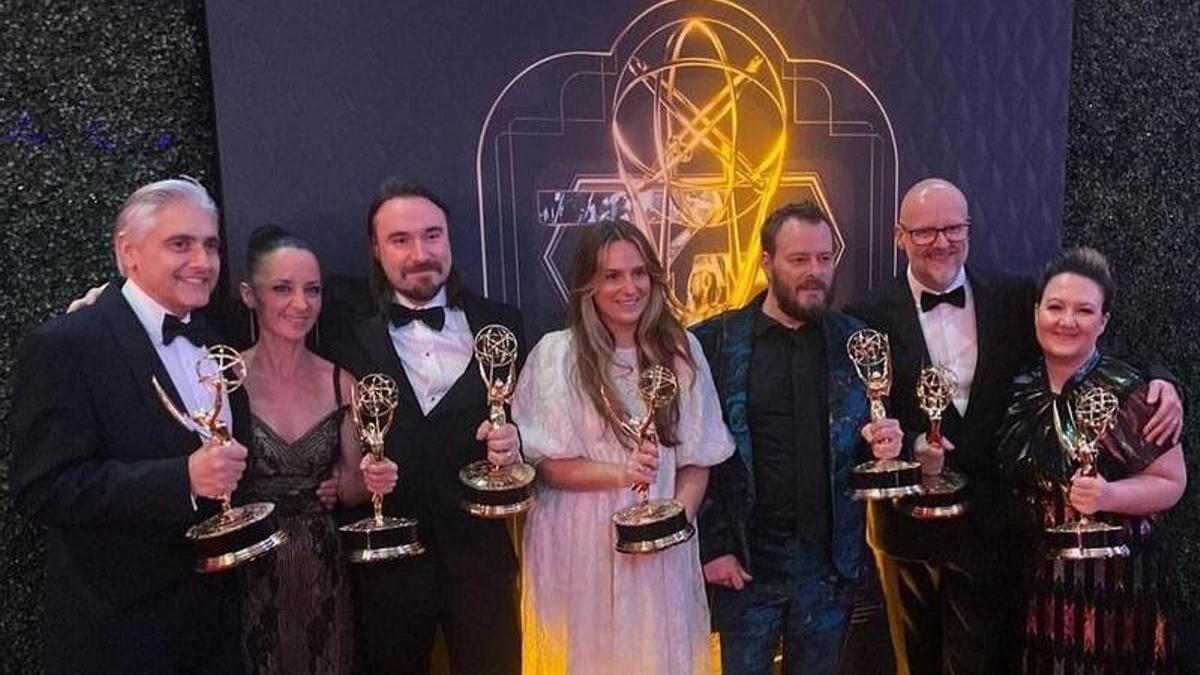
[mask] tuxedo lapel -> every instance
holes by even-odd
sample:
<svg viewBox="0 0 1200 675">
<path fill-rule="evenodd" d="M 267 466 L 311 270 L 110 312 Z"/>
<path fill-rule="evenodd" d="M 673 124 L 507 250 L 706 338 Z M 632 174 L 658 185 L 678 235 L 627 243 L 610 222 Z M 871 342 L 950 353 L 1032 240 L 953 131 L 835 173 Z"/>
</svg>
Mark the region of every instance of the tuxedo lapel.
<svg viewBox="0 0 1200 675">
<path fill-rule="evenodd" d="M 421 411 L 412 386 L 390 336 L 386 317 L 378 316 L 362 322 L 359 327 L 359 340 L 367 354 L 370 362 L 398 383 L 401 410 L 414 410 L 418 415 Z M 360 378 L 369 373 L 359 373 Z"/>
<path fill-rule="evenodd" d="M 165 409 L 152 384 L 152 378 L 156 379 L 177 409 L 186 414 L 187 410 L 182 400 L 143 326 L 121 292 L 119 284 L 110 284 L 97 301 L 96 310 L 102 312 L 114 340 L 124 354 L 124 365 L 130 369 L 143 403 L 151 413 L 155 429 L 166 447 L 173 447 L 180 442 L 180 433 L 194 435 L 199 443 L 199 437 L 188 431 Z"/>
<path fill-rule="evenodd" d="M 486 305 L 477 301 L 473 296 L 465 295 L 462 304 L 462 308 L 466 316 L 470 330 L 473 335 L 477 335 L 481 329 L 487 325 L 495 322 L 495 317 Z"/>
<path fill-rule="evenodd" d="M 896 370 L 896 379 L 913 383 L 913 387 L 905 387 L 901 390 L 915 390 L 915 383 L 922 367 L 931 364 L 931 359 L 906 275 L 897 278 L 890 288 L 886 306 L 892 308 L 894 313 L 891 319 L 893 327 L 891 333 L 893 356 L 893 366 Z"/>
<path fill-rule="evenodd" d="M 828 438 L 831 476 L 837 471 L 839 454 L 846 446 L 844 439 L 847 433 L 843 426 L 848 423 L 853 426 L 859 422 L 859 417 L 845 414 L 852 406 L 856 399 L 861 400 L 863 396 L 860 379 L 852 362 L 846 357 L 845 346 L 851 333 L 847 330 L 844 317 L 831 313 L 821 325 L 825 342 L 827 383 L 827 397 L 829 416 Z M 849 435 L 857 434 L 857 426 Z M 848 445 L 853 448 L 857 445 L 853 442 Z"/>
<path fill-rule="evenodd" d="M 441 414 L 445 410 L 462 410 L 465 400 L 484 402 L 486 397 L 476 357 L 473 353 L 464 370 L 443 397 L 430 412 L 428 417 L 432 418 Z M 496 321 L 497 317 L 486 305 L 477 301 L 473 295 L 465 295 L 462 306 L 472 335 L 477 335 L 482 328 Z"/>
<path fill-rule="evenodd" d="M 976 365 L 968 400 L 967 414 L 977 407 L 975 404 L 988 379 L 988 371 L 996 345 L 997 333 L 994 321 L 998 313 L 996 307 L 997 297 L 988 281 L 977 276 L 968 271 L 968 278 L 970 282 L 975 314 L 977 352 Z"/>
<path fill-rule="evenodd" d="M 251 427 L 251 421 L 249 399 L 243 387 L 228 395 L 233 421 L 233 434 L 235 439 L 244 446 L 249 448 L 252 442 L 253 435 Z"/>
</svg>

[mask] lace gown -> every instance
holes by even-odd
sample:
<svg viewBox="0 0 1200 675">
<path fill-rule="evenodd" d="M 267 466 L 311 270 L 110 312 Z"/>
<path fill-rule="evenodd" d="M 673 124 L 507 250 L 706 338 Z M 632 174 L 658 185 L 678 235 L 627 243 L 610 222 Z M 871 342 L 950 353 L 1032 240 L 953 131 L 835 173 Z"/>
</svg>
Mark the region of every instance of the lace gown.
<svg viewBox="0 0 1200 675">
<path fill-rule="evenodd" d="M 340 405 L 295 442 L 289 444 L 257 416 L 252 416 L 253 437 L 239 501 L 268 501 L 274 503 L 280 523 L 289 538 L 274 554 L 243 568 L 243 643 L 248 673 L 321 674 L 349 673 L 352 665 L 352 617 L 348 583 L 337 531 L 329 514 L 319 502 L 314 491 L 339 460 L 340 446 L 339 430 L 346 408 Z"/>
<path fill-rule="evenodd" d="M 1073 561 L 1054 559 L 1036 545 L 1029 550 L 1030 582 L 1024 628 L 1024 670 L 1029 673 L 1104 673 L 1159 674 L 1176 672 L 1169 559 L 1161 536 L 1161 513 L 1146 517 L 1099 513 L 1101 520 L 1124 527 L 1130 557 Z M 1046 528 L 1079 518 L 1066 500 L 1062 486 L 1068 484 L 1077 466 L 1061 449 L 1053 426 L 1053 406 L 1059 406 L 1061 419 L 1069 420 L 1064 402 L 1083 386 L 1101 385 L 1111 390 L 1121 400 L 1116 419 L 1099 442 L 1098 471 L 1108 482 L 1123 479 L 1141 472 L 1167 450 L 1144 441 L 1141 430 L 1154 411 L 1145 398 L 1147 386 L 1137 371 L 1116 359 L 1101 356 L 1088 364 L 1056 395 L 1050 390 L 1042 366 L 1015 379 L 1009 410 L 1001 430 L 1000 461 L 1025 500 L 1027 523 L 1035 543 Z"/>
<path fill-rule="evenodd" d="M 636 501 L 631 489 L 586 492 L 556 490 L 539 483 L 534 507 L 525 525 L 522 573 L 522 608 L 523 672 L 527 674 L 617 675 L 709 673 L 709 614 L 696 539 L 652 555 L 616 554 L 611 514 Z M 522 372 L 512 406 L 527 458 L 535 464 L 543 460 L 581 457 L 602 462 L 623 463 L 628 456 L 576 383 L 574 342 L 568 330 L 546 335 L 532 351 Z M 724 424 L 712 379 L 699 345 L 689 334 L 690 348 L 697 367 L 695 382 L 680 378 L 680 446 L 662 449 L 657 480 L 650 490 L 650 498 L 673 498 L 677 468 L 687 465 L 712 466 L 732 455 L 734 445 Z M 619 349 L 610 370 L 619 397 L 628 410 L 642 410 L 636 396 L 636 353 Z"/>
</svg>

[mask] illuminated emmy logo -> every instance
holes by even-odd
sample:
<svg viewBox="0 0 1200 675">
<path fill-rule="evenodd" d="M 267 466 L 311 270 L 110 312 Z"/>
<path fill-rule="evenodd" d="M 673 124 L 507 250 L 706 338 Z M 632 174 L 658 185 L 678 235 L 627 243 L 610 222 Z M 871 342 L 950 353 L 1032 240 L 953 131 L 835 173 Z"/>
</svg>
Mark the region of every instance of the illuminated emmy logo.
<svg viewBox="0 0 1200 675">
<path fill-rule="evenodd" d="M 604 219 L 629 219 L 647 235 L 667 269 L 668 281 L 690 324 L 744 303 L 766 285 L 759 268 L 761 249 L 757 231 L 768 214 L 783 203 L 810 199 L 829 214 L 840 264 L 848 240 L 862 241 L 850 269 L 856 281 L 840 286 L 843 293 L 892 276 L 896 263 L 890 240 L 897 205 L 896 146 L 890 122 L 879 100 L 860 78 L 834 63 L 789 57 L 776 33 L 748 10 L 725 0 L 667 0 L 651 6 L 626 25 L 606 51 L 572 51 L 546 57 L 528 66 L 502 89 L 484 121 L 476 158 L 484 293 L 522 306 L 535 334 L 555 327 L 567 296 L 570 256 L 581 230 Z"/>
<path fill-rule="evenodd" d="M 671 274 L 672 286 L 687 310 L 687 321 L 701 320 L 736 299 L 745 299 L 758 270 L 752 247 L 753 229 L 769 213 L 782 171 L 787 139 L 787 109 L 782 83 L 766 54 L 743 34 L 719 23 L 696 18 L 641 44 L 627 60 L 617 82 L 613 111 L 612 132 L 621 182 L 632 199 L 633 220 L 647 231 Z M 693 240 L 711 231 L 714 236 L 693 255 L 685 286 L 679 283 L 677 262 Z"/>
</svg>

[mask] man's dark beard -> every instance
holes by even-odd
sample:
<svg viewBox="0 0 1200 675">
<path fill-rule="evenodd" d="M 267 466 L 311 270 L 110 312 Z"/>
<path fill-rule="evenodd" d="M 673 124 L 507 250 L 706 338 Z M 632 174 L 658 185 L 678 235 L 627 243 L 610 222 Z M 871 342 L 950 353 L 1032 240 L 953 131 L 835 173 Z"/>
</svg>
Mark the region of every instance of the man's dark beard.
<svg viewBox="0 0 1200 675">
<path fill-rule="evenodd" d="M 811 285 L 807 285 L 799 290 L 818 290 L 817 285 L 824 294 L 824 301 L 821 305 L 813 307 L 804 306 L 797 302 L 793 290 L 785 287 L 773 279 L 771 285 L 771 290 L 776 299 L 779 308 L 787 315 L 799 322 L 806 323 L 818 321 L 826 311 L 829 300 L 829 287 L 818 281 Z"/>
<path fill-rule="evenodd" d="M 396 289 L 399 294 L 410 300 L 413 304 L 422 305 L 432 300 L 443 287 L 444 283 L 440 284 L 431 284 L 427 285 L 423 284 L 403 290 Z"/>
<path fill-rule="evenodd" d="M 398 293 L 416 304 L 424 304 L 433 299 L 446 283 L 444 278 L 441 283 L 418 284 L 405 290 L 395 289 Z M 430 271 L 441 273 L 443 268 L 436 261 L 415 266 L 405 271 L 405 275 Z"/>
</svg>

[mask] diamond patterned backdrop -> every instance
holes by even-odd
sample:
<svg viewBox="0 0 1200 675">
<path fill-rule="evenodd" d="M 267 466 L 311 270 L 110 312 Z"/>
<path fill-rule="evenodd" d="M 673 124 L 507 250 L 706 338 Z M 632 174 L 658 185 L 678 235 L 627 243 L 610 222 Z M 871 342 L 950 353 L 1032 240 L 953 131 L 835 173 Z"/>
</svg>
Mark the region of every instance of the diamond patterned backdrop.
<svg viewBox="0 0 1200 675">
<path fill-rule="evenodd" d="M 833 55 L 838 62 L 870 78 L 893 117 L 900 149 L 901 186 L 931 175 L 944 176 L 962 187 L 970 200 L 974 224 L 971 257 L 974 263 L 1019 270 L 1034 270 L 1059 246 L 1067 120 L 1072 3 L 1061 0 L 1017 0 L 1009 2 L 921 2 L 883 3 L 866 0 L 839 3 L 790 3 L 769 14 L 780 25 L 813 26 L 814 41 L 804 47 L 807 53 Z"/>
<path fill-rule="evenodd" d="M 454 212 L 455 257 L 476 287 L 481 267 L 474 187 L 474 147 L 482 120 L 503 85 L 535 60 L 563 51 L 607 49 L 618 31 L 652 3 L 645 0 L 582 4 L 569 0 L 546 0 L 528 3 L 484 3 L 470 13 L 457 3 L 429 4 L 416 13 L 385 4 L 365 4 L 354 11 L 323 3 L 296 7 L 280 2 L 210 4 L 208 10 L 223 188 L 231 246 L 238 251 L 248 231 L 262 222 L 277 222 L 311 235 L 319 246 L 328 242 L 327 268 L 354 275 L 361 270 L 361 214 L 376 182 L 388 171 L 420 175 L 442 189 Z M 935 173 L 960 183 L 972 200 L 976 224 L 974 254 L 978 262 L 1032 271 L 1058 246 L 1062 209 L 1072 3 L 1062 0 L 979 2 L 852 0 L 745 0 L 741 3 L 776 31 L 792 56 L 828 60 L 859 74 L 880 96 L 898 134 L 901 186 Z"/>
</svg>

